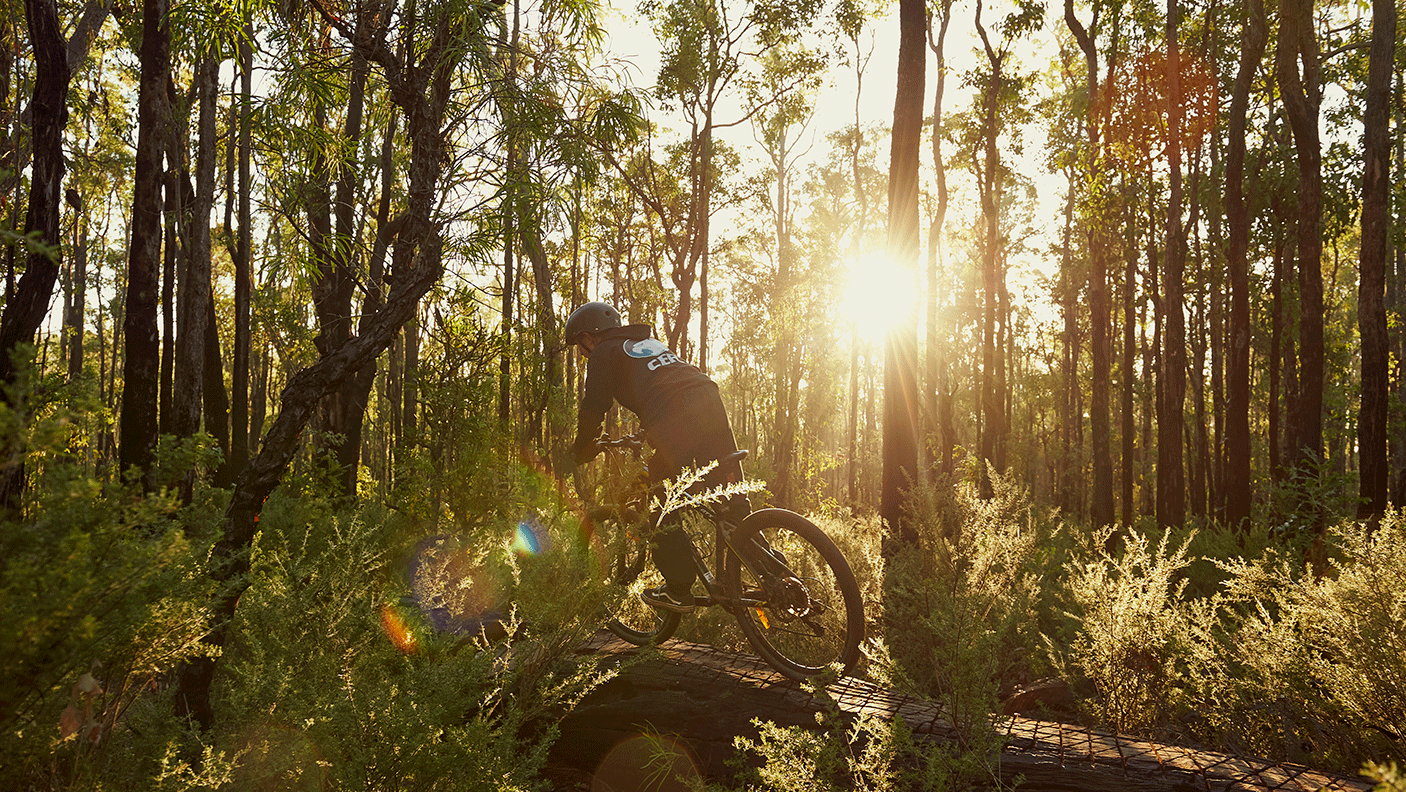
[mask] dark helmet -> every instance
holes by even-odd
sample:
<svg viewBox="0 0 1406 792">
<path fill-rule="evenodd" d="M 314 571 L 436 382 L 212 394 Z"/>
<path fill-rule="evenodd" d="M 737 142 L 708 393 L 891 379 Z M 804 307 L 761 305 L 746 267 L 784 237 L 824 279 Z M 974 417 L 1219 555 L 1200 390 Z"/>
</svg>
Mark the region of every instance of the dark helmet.
<svg viewBox="0 0 1406 792">
<path fill-rule="evenodd" d="M 597 301 L 587 303 L 579 307 L 570 315 L 565 328 L 565 339 L 568 344 L 576 343 L 582 333 L 596 333 L 609 328 L 617 328 L 622 326 L 621 316 L 617 310 L 607 303 Z"/>
</svg>

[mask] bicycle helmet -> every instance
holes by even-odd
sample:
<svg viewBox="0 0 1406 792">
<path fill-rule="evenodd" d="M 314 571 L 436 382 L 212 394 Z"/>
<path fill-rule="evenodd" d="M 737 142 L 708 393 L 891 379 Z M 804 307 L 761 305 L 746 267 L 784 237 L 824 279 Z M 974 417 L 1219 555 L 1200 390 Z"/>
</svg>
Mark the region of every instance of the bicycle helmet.
<svg viewBox="0 0 1406 792">
<path fill-rule="evenodd" d="M 575 344 L 582 333 L 596 333 L 606 329 L 622 327 L 622 321 L 619 312 L 607 303 L 597 301 L 584 304 L 573 311 L 568 319 L 565 330 L 565 339 L 568 344 Z"/>
</svg>

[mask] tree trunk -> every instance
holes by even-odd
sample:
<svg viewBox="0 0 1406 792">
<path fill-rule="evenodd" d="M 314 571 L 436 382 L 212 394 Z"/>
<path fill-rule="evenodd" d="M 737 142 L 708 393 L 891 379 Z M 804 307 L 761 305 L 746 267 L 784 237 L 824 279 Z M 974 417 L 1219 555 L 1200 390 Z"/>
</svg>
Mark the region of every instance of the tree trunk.
<svg viewBox="0 0 1406 792">
<path fill-rule="evenodd" d="M 1322 419 L 1324 348 L 1324 317 L 1321 263 L 1322 249 L 1322 183 L 1319 129 L 1320 76 L 1311 0 L 1287 0 L 1282 6 L 1281 28 L 1276 55 L 1276 74 L 1285 112 L 1294 138 L 1298 171 L 1296 230 L 1297 267 L 1301 309 L 1297 408 L 1293 414 L 1294 425 L 1290 464 L 1308 475 L 1315 475 L 1322 455 Z M 1322 520 L 1316 520 L 1320 527 L 1327 524 Z"/>
<path fill-rule="evenodd" d="M 32 120 L 34 152 L 24 233 L 35 235 L 48 250 L 34 245 L 26 255 L 24 273 L 6 301 L 0 320 L 0 398 L 8 402 L 13 396 L 7 386 L 14 384 L 23 361 L 18 360 L 21 345 L 33 344 L 36 332 L 43 320 L 59 273 L 60 219 L 64 170 L 63 131 L 67 121 L 67 93 L 71 76 L 55 0 L 26 0 L 24 8 L 35 62 Z M 22 465 L 14 465 L 0 474 L 0 509 L 17 508 L 24 477 Z"/>
<path fill-rule="evenodd" d="M 252 23 L 245 22 L 246 38 L 240 43 L 240 109 L 238 178 L 239 182 L 239 235 L 238 254 L 234 262 L 235 275 L 234 292 L 234 335 L 231 353 L 231 390 L 229 414 L 230 437 L 227 469 L 231 476 L 239 474 L 247 463 L 250 450 L 250 439 L 248 415 L 251 338 L 252 236 L 251 132 L 253 108 L 252 89 L 253 60 L 252 39 Z"/>
<path fill-rule="evenodd" d="M 214 480 L 216 486 L 227 488 L 233 486 L 235 474 L 231 462 L 230 439 L 230 402 L 224 381 L 224 368 L 213 291 L 208 291 L 205 315 L 206 326 L 204 334 L 204 359 L 202 367 L 202 388 L 205 431 L 214 438 L 225 459 L 215 473 Z"/>
<path fill-rule="evenodd" d="M 1108 225 L 1111 221 L 1111 189 L 1084 197 L 1088 203 L 1087 230 L 1090 265 L 1089 285 L 1091 332 L 1091 387 L 1090 424 L 1093 482 L 1090 516 L 1095 529 L 1114 523 L 1113 459 L 1111 441 L 1111 378 L 1113 366 L 1111 329 L 1111 309 L 1108 279 Z M 1095 42 L 1075 15 L 1072 0 L 1065 0 L 1064 11 L 1066 25 L 1074 36 L 1085 56 L 1088 102 L 1086 125 L 1089 165 L 1093 182 L 1102 183 L 1103 162 L 1098 108 L 1100 104 L 1097 51 Z"/>
<path fill-rule="evenodd" d="M 951 19 L 952 0 L 942 0 L 938 3 L 939 31 L 933 36 L 930 16 L 928 27 L 928 42 L 936 60 L 932 144 L 936 198 L 929 234 L 929 244 L 927 340 L 927 366 L 930 422 L 935 420 L 936 426 L 928 434 L 935 435 L 938 444 L 937 467 L 945 475 L 952 474 L 955 443 L 955 425 L 950 388 L 949 354 L 942 348 L 938 326 L 939 305 L 938 270 L 942 257 L 944 227 L 949 198 L 942 148 L 942 108 L 946 78 L 945 39 Z M 859 128 L 858 94 L 856 96 L 856 135 Z M 858 179 L 857 160 L 854 168 Z"/>
<path fill-rule="evenodd" d="M 913 277 L 909 288 L 916 288 L 919 259 L 918 190 L 925 75 L 925 7 L 922 0 L 899 0 L 900 41 L 890 160 L 888 230 L 888 250 L 900 271 Z M 917 381 L 917 319 L 909 315 L 894 323 L 885 340 L 882 497 L 880 515 L 887 524 L 890 537 L 911 543 L 916 541 L 916 531 L 904 516 L 908 487 L 921 480 L 917 411 L 920 397 Z"/>
<path fill-rule="evenodd" d="M 1385 298 L 1390 218 L 1389 107 L 1396 32 L 1396 8 L 1394 0 L 1374 0 L 1372 37 L 1364 119 L 1364 161 L 1358 313 L 1362 349 L 1361 370 L 1362 391 L 1359 422 L 1360 481 L 1358 519 L 1377 519 L 1385 510 L 1388 499 L 1389 462 L 1387 454 L 1389 383 L 1389 348 Z"/>
<path fill-rule="evenodd" d="M 172 432 L 180 438 L 190 437 L 200 430 L 200 424 L 206 354 L 205 334 L 210 325 L 206 312 L 211 305 L 211 249 L 210 216 L 213 207 L 217 153 L 216 139 L 216 84 L 219 63 L 211 59 L 198 64 L 195 78 L 199 109 L 199 129 L 195 197 L 185 224 L 188 236 L 183 274 L 180 280 L 179 308 L 180 312 L 176 354 L 175 389 L 173 400 Z"/>
<path fill-rule="evenodd" d="M 87 221 L 79 207 L 75 212 L 77 231 L 73 254 L 72 289 L 72 296 L 65 319 L 65 325 L 69 331 L 67 352 L 68 370 L 68 380 L 71 384 L 83 376 L 84 323 L 86 308 L 87 265 L 88 253 L 88 232 Z"/>
<path fill-rule="evenodd" d="M 984 158 L 976 164 L 984 233 L 981 270 L 983 287 L 981 343 L 980 412 L 984 420 L 980 443 L 980 496 L 987 499 L 994 493 L 988 471 L 1001 472 L 1005 429 L 1005 409 L 999 374 L 1001 349 L 998 324 L 1000 296 L 1003 283 L 999 202 L 999 186 L 997 141 L 999 120 L 998 112 L 1003 76 L 1002 71 L 1005 53 L 997 54 L 991 46 L 981 21 L 982 3 L 978 0 L 975 12 L 975 25 L 980 36 L 991 71 L 983 98 L 981 130 Z"/>
<path fill-rule="evenodd" d="M 158 275 L 161 265 L 161 217 L 162 155 L 170 122 L 166 91 L 170 72 L 170 36 L 168 22 L 169 0 L 144 0 L 138 105 L 139 128 L 133 182 L 133 203 L 123 336 L 125 348 L 123 371 L 124 386 L 120 421 L 119 458 L 123 472 L 136 468 L 144 472 L 150 467 L 158 433 L 157 404 L 160 354 L 157 319 Z"/>
<path fill-rule="evenodd" d="M 175 363 L 175 307 L 176 271 L 182 258 L 181 228 L 189 225 L 182 220 L 184 213 L 193 205 L 193 189 L 183 190 L 188 185 L 188 167 L 184 160 L 188 129 L 186 124 L 173 124 L 170 137 L 166 142 L 167 167 L 164 179 L 165 191 L 163 205 L 163 237 L 160 296 L 161 331 L 158 401 L 159 434 L 171 434 L 174 412 L 172 407 Z M 174 99 L 173 93 L 168 85 L 168 99 Z"/>
<path fill-rule="evenodd" d="M 427 26 L 436 34 L 422 55 L 425 66 L 415 68 L 390 92 L 407 116 L 410 147 L 407 220 L 396 246 L 391 291 L 384 306 L 360 326 L 358 335 L 291 378 L 281 397 L 281 408 L 256 457 L 241 471 L 224 518 L 224 531 L 213 551 L 214 578 L 223 581 L 240 581 L 249 568 L 248 549 L 254 537 L 262 504 L 278 483 L 297 450 L 301 433 L 322 398 L 385 351 L 400 328 L 416 314 L 419 301 L 437 281 L 442 270 L 443 240 L 432 216 L 445 156 L 442 126 L 458 59 L 451 50 L 455 27 L 446 20 Z M 210 694 L 215 659 L 205 656 L 182 667 L 176 693 L 177 713 L 208 731 L 213 721 Z M 217 648 L 224 646 L 229 624 L 245 584 L 226 586 L 214 606 L 207 643 Z"/>
<path fill-rule="evenodd" d="M 1158 525 L 1164 527 L 1180 526 L 1184 523 L 1186 492 L 1183 453 L 1183 440 L 1186 363 L 1185 325 L 1182 293 L 1186 252 L 1182 216 L 1182 99 L 1178 35 L 1180 16 L 1179 0 L 1168 0 L 1166 30 L 1167 59 L 1166 70 L 1168 88 L 1167 107 L 1168 163 L 1170 183 L 1166 219 L 1166 258 L 1163 282 L 1163 316 L 1162 395 L 1158 426 Z"/>
<path fill-rule="evenodd" d="M 1082 411 L 1079 400 L 1081 386 L 1078 376 L 1080 349 L 1080 333 L 1078 319 L 1080 288 L 1074 270 L 1073 259 L 1074 175 L 1071 169 L 1065 204 L 1062 236 L 1059 304 L 1063 321 L 1061 378 L 1063 399 L 1061 404 L 1062 422 L 1060 460 L 1057 469 L 1059 484 L 1059 501 L 1062 511 L 1072 515 L 1083 514 L 1081 446 L 1077 439 L 1082 422 Z"/>
<path fill-rule="evenodd" d="M 1136 449 L 1135 394 L 1136 387 L 1135 370 L 1137 316 L 1135 309 L 1136 300 L 1137 252 L 1134 213 L 1129 201 L 1124 257 L 1125 263 L 1123 298 L 1123 348 L 1122 371 L 1123 385 L 1121 406 L 1122 420 L 1122 522 L 1125 527 L 1133 527 L 1135 512 L 1135 487 L 1138 465 Z"/>
<path fill-rule="evenodd" d="M 1226 524 L 1233 530 L 1244 532 L 1249 528 L 1253 498 L 1251 470 L 1250 399 L 1250 346 L 1251 338 L 1249 270 L 1247 256 L 1250 221 L 1244 197 L 1244 168 L 1248 101 L 1252 81 L 1260 63 L 1267 40 L 1267 26 L 1263 0 L 1250 0 L 1230 109 L 1226 174 L 1226 208 L 1229 233 L 1227 260 L 1230 294 L 1229 344 L 1227 367 L 1226 452 L 1226 475 L 1224 485 L 1224 511 Z M 1270 351 L 1270 360 L 1274 361 L 1274 350 Z"/>
<path fill-rule="evenodd" d="M 366 85 L 370 70 L 365 49 L 378 39 L 371 13 L 357 14 L 352 50 L 347 106 L 341 138 L 344 157 L 336 166 L 335 200 L 329 192 L 325 197 L 334 217 L 325 216 L 321 202 L 317 205 L 316 221 L 320 230 L 332 232 L 324 238 L 324 265 L 313 280 L 313 297 L 319 320 L 319 334 L 315 340 L 322 356 L 329 354 L 353 336 L 352 304 L 357 279 L 353 269 L 353 252 L 355 248 L 357 194 L 359 170 L 356 159 L 362 137 Z M 339 389 L 325 397 L 320 408 L 320 428 L 338 437 L 329 447 L 338 464 L 340 493 L 355 498 L 366 403 L 375 363 L 367 372 L 346 379 Z M 370 304 L 379 301 L 379 283 L 369 282 L 367 300 Z M 373 312 L 375 304 L 363 306 L 363 313 Z M 326 168 L 332 166 L 319 158 L 319 164 Z M 335 218 L 335 229 L 329 226 Z"/>
</svg>

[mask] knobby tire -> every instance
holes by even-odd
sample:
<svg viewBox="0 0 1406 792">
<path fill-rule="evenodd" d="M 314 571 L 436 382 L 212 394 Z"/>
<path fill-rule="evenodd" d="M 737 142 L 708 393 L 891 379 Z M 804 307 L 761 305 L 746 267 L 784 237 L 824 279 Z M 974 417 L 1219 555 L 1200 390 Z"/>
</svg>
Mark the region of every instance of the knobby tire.
<svg viewBox="0 0 1406 792">
<path fill-rule="evenodd" d="M 646 588 L 662 585 L 662 578 L 649 557 L 647 544 L 643 539 L 630 535 L 630 527 L 614 519 L 593 521 L 598 530 L 591 531 L 593 548 L 602 560 L 603 572 L 613 588 L 611 611 L 605 625 L 614 635 L 633 645 L 643 646 L 663 643 L 672 637 L 681 623 L 681 614 L 652 608 L 639 599 L 639 592 Z"/>
<path fill-rule="evenodd" d="M 865 628 L 862 597 L 854 575 L 838 547 L 820 528 L 796 513 L 780 509 L 767 509 L 752 513 L 733 534 L 731 544 L 741 555 L 761 552 L 754 538 L 763 537 L 767 546 L 781 554 L 777 559 L 727 564 L 723 572 L 726 589 L 738 604 L 735 615 L 743 632 L 758 655 L 788 678 L 800 681 L 820 674 L 838 663 L 842 675 L 850 673 L 858 662 Z"/>
</svg>

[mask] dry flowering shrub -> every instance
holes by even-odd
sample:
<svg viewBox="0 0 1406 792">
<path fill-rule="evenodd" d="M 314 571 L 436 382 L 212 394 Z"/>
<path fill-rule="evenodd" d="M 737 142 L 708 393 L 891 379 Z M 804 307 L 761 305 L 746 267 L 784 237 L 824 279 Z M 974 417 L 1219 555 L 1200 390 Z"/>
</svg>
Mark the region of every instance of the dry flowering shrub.
<svg viewBox="0 0 1406 792">
<path fill-rule="evenodd" d="M 1198 669 L 1194 681 L 1209 733 L 1228 744 L 1256 754 L 1351 772 L 1366 762 L 1406 756 L 1406 535 L 1400 511 L 1392 511 L 1376 526 L 1350 522 L 1333 529 L 1327 573 L 1318 576 L 1299 558 L 1269 552 L 1254 560 L 1236 559 L 1219 564 L 1228 574 L 1221 600 L 1220 657 Z"/>
<path fill-rule="evenodd" d="M 1174 549 L 1167 534 L 1154 546 L 1143 534 L 1127 531 L 1121 552 L 1112 553 L 1101 548 L 1106 544 L 1103 532 L 1093 538 L 1089 546 L 1100 548 L 1090 560 L 1070 562 L 1066 584 L 1071 608 L 1067 614 L 1079 627 L 1063 661 L 1094 685 L 1096 696 L 1087 703 L 1095 719 L 1120 733 L 1150 734 L 1161 730 L 1178 704 L 1182 665 L 1188 653 L 1190 625 L 1184 605 L 1187 579 L 1183 573 L 1190 563 L 1187 552 L 1190 538 Z"/>
</svg>

